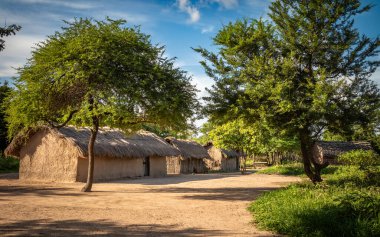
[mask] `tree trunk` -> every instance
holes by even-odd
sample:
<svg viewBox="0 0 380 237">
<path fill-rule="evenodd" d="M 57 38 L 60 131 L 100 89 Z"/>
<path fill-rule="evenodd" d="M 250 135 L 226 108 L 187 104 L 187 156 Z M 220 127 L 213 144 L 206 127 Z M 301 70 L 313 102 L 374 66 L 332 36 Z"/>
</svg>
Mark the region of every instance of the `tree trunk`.
<svg viewBox="0 0 380 237">
<path fill-rule="evenodd" d="M 299 132 L 300 139 L 301 145 L 302 158 L 304 166 L 305 173 L 314 184 L 318 182 L 319 182 L 323 181 L 320 174 L 321 170 L 324 166 L 316 164 L 314 161 L 312 151 L 312 146 L 313 144 L 311 140 L 309 132 L 305 129 Z"/>
<path fill-rule="evenodd" d="M 93 182 L 94 164 L 94 145 L 97 135 L 99 128 L 99 117 L 96 115 L 92 115 L 92 123 L 91 134 L 88 145 L 88 172 L 87 181 L 85 185 L 81 190 L 83 192 L 91 192 Z M 90 105 L 89 107 L 89 111 L 93 113 L 94 105 L 94 100 L 92 96 L 90 95 L 88 100 Z"/>
</svg>

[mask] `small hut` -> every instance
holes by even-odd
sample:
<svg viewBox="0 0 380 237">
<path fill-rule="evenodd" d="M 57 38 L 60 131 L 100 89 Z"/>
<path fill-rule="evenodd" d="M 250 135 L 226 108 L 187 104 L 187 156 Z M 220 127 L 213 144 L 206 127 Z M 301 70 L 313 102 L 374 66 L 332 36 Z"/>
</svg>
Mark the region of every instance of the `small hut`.
<svg viewBox="0 0 380 237">
<path fill-rule="evenodd" d="M 337 160 L 335 159 L 341 154 L 349 151 L 356 150 L 374 150 L 369 142 L 361 141 L 341 142 L 343 141 L 319 141 L 314 143 L 313 150 L 313 157 L 315 161 L 319 164 L 329 163 L 332 164 L 337 164 Z"/>
<path fill-rule="evenodd" d="M 88 158 L 87 148 L 90 135 L 89 129 L 84 128 L 78 129 L 71 127 L 65 127 L 58 130 L 45 127 L 40 128 L 29 132 L 25 138 L 17 137 L 12 141 L 5 151 L 6 155 L 16 157 L 20 159 L 20 164 L 19 175 L 20 179 L 65 182 L 86 181 L 87 176 Z M 128 177 L 153 176 L 151 177 L 164 176 L 167 174 L 166 165 L 166 156 L 179 156 L 179 151 L 166 143 L 166 141 L 152 133 L 142 131 L 130 136 L 126 136 L 121 130 L 100 129 L 97 136 L 94 147 L 95 162 L 94 167 L 94 181 L 110 180 Z"/>
<path fill-rule="evenodd" d="M 234 171 L 238 171 L 240 167 L 240 159 L 241 155 L 240 153 L 236 151 L 223 149 L 215 147 L 212 142 L 209 142 L 205 147 L 207 150 L 211 158 L 211 160 L 207 163 L 208 169 L 213 170 L 217 170 L 229 172 Z"/>
<path fill-rule="evenodd" d="M 180 151 L 180 156 L 176 157 L 167 157 L 167 166 L 168 174 L 191 173 L 203 173 L 207 171 L 206 160 L 210 159 L 206 149 L 201 145 L 193 141 L 171 138 L 173 137 L 169 137 L 165 139 L 165 140 L 174 147 Z"/>
</svg>

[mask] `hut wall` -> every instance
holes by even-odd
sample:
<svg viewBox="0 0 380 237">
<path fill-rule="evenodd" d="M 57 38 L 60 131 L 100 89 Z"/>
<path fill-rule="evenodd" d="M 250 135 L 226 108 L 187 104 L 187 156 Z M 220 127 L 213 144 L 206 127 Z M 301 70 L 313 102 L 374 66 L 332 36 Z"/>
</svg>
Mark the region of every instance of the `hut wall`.
<svg viewBox="0 0 380 237">
<path fill-rule="evenodd" d="M 167 174 L 167 170 L 166 157 L 150 157 L 150 176 L 153 177 L 159 177 L 166 176 Z"/>
<path fill-rule="evenodd" d="M 221 170 L 222 161 L 223 157 L 221 151 L 213 146 L 208 149 L 208 152 L 211 158 L 211 160 L 207 161 L 207 168 L 210 170 Z"/>
<path fill-rule="evenodd" d="M 195 172 L 198 173 L 204 173 L 207 169 L 205 163 L 203 159 L 192 159 L 192 163 L 193 171 L 195 167 Z"/>
<path fill-rule="evenodd" d="M 181 170 L 181 161 L 180 157 L 168 157 L 166 158 L 167 166 L 167 173 L 170 174 L 180 174 Z"/>
<path fill-rule="evenodd" d="M 239 158 L 223 158 L 221 164 L 221 170 L 224 171 L 237 171 L 238 169 L 237 165 L 236 167 L 237 161 L 235 160 Z"/>
<path fill-rule="evenodd" d="M 144 176 L 144 167 L 142 158 L 115 158 L 95 157 L 94 170 L 94 181 L 102 181 L 116 179 L 132 177 L 139 177 Z M 78 158 L 78 170 L 77 181 L 81 182 L 85 182 L 87 178 L 88 159 Z"/>
<path fill-rule="evenodd" d="M 30 180 L 50 181 L 67 182 L 75 182 L 77 173 L 77 162 L 78 152 L 76 148 L 70 143 L 66 139 L 58 137 L 58 136 L 47 131 L 41 131 L 31 137 L 26 146 L 23 147 L 20 152 L 20 161 L 19 178 L 23 180 L 27 179 Z"/>
</svg>

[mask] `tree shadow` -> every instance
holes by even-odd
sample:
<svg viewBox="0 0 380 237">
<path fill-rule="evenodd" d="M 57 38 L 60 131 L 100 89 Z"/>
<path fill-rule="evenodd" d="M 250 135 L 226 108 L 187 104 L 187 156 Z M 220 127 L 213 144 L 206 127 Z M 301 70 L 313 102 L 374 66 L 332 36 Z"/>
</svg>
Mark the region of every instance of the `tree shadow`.
<svg viewBox="0 0 380 237">
<path fill-rule="evenodd" d="M 30 195 L 34 195 L 43 197 L 48 196 L 76 196 L 85 195 L 77 190 L 68 188 L 58 187 L 46 187 L 24 186 L 4 186 L 0 185 L 0 197 L 3 196 L 17 196 Z"/>
<path fill-rule="evenodd" d="M 172 187 L 168 188 L 163 188 L 149 191 L 151 192 L 168 193 L 184 193 L 183 198 L 187 199 L 202 200 L 235 201 L 250 201 L 254 200 L 265 192 L 274 190 L 279 188 L 268 187 L 246 188 L 191 188 Z"/>
<path fill-rule="evenodd" d="M 122 225 L 106 220 L 89 221 L 73 220 L 62 220 L 41 219 L 20 221 L 4 224 L 0 224 L 0 233 L 4 236 L 176 236 L 180 237 L 197 236 L 221 236 L 238 235 L 241 233 L 227 233 L 217 230 L 213 230 L 194 228 L 181 228 L 176 225 L 143 224 Z"/>
<path fill-rule="evenodd" d="M 152 177 L 145 177 L 134 179 L 126 179 L 103 182 L 101 183 L 121 183 L 131 184 L 154 185 L 167 185 L 183 183 L 195 181 L 203 181 L 215 179 L 220 179 L 232 177 L 236 177 L 241 176 L 241 174 L 236 172 L 232 173 L 223 173 L 201 174 L 174 174 L 163 177 L 156 178 Z"/>
</svg>

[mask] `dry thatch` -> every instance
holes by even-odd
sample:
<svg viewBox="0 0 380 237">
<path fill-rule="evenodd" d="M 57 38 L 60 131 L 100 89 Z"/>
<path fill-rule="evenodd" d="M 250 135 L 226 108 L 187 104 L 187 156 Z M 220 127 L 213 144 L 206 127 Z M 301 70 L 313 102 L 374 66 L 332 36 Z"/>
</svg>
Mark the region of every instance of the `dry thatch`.
<svg viewBox="0 0 380 237">
<path fill-rule="evenodd" d="M 216 148 L 219 149 L 222 154 L 224 158 L 239 158 L 243 155 L 242 154 L 236 151 L 232 150 L 228 150 L 220 148 Z M 204 147 L 206 147 L 204 148 L 208 150 L 213 146 L 214 146 L 212 142 L 208 142 Z"/>
<path fill-rule="evenodd" d="M 102 157 L 129 158 L 136 158 L 152 156 L 158 156 L 162 157 L 169 156 L 176 156 L 180 154 L 178 150 L 167 144 L 165 140 L 150 132 L 142 131 L 130 136 L 126 136 L 122 131 L 110 129 L 99 129 L 94 147 L 94 152 L 95 156 Z M 83 128 L 77 129 L 70 126 L 69 127 L 65 127 L 58 130 L 48 128 L 49 131 L 72 142 L 76 146 L 83 157 L 87 157 L 88 145 L 90 134 L 90 130 L 87 128 Z M 18 157 L 21 149 L 20 142 L 15 138 L 6 150 L 7 154 Z M 31 138 L 34 133 L 28 137 Z M 40 129 L 48 129 L 44 127 Z"/>
<path fill-rule="evenodd" d="M 321 153 L 323 157 L 327 159 L 331 159 L 335 158 L 342 153 L 354 150 L 371 150 L 373 149 L 370 143 L 369 142 L 361 141 L 344 142 L 338 141 L 319 141 L 315 143 L 317 150 Z"/>
<path fill-rule="evenodd" d="M 165 139 L 165 140 L 176 148 L 181 152 L 181 157 L 185 159 L 193 158 L 196 159 L 202 159 L 204 158 L 209 159 L 210 157 L 206 149 L 201 145 L 193 141 L 178 139 L 176 139 L 172 137 L 169 137 Z"/>
</svg>

